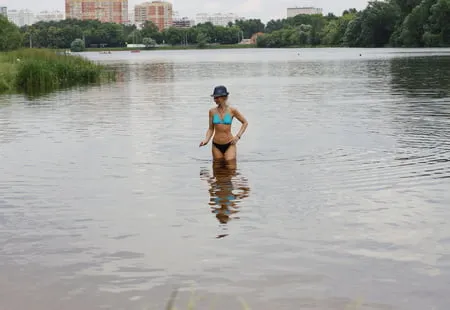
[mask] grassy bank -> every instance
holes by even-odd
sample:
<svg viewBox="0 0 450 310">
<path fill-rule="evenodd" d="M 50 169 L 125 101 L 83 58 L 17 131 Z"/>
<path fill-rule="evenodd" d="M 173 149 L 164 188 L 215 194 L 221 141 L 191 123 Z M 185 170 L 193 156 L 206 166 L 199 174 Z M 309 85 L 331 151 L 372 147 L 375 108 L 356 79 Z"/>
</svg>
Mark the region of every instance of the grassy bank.
<svg viewBox="0 0 450 310">
<path fill-rule="evenodd" d="M 115 75 L 104 67 L 94 63 L 79 56 L 69 56 L 56 54 L 55 50 L 35 49 L 22 49 L 16 51 L 0 53 L 0 93 L 18 93 L 35 94 L 48 93 L 59 89 L 96 83 L 114 80 Z"/>
<path fill-rule="evenodd" d="M 119 47 L 115 47 L 107 48 L 109 47 L 99 48 L 87 48 L 86 51 L 94 52 L 109 51 L 120 51 L 143 50 L 191 50 L 214 49 L 241 49 L 256 48 L 256 45 L 248 44 L 230 44 L 228 45 L 224 44 L 216 45 L 208 45 L 201 48 L 196 45 L 192 45 L 184 46 L 181 45 L 177 46 L 159 46 L 147 49 L 143 48 L 135 48 Z"/>
</svg>

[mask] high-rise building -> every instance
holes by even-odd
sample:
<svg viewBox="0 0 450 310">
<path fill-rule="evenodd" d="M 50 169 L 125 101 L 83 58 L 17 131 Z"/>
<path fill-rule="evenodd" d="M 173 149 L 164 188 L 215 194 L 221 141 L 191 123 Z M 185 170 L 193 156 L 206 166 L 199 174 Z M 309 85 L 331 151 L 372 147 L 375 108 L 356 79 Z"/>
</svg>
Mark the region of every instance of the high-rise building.
<svg viewBox="0 0 450 310">
<path fill-rule="evenodd" d="M 176 28 L 189 28 L 193 26 L 195 26 L 195 21 L 192 19 L 187 18 L 189 17 L 181 17 L 178 11 L 174 11 L 173 13 L 173 17 L 172 26 Z"/>
<path fill-rule="evenodd" d="M 96 20 L 103 22 L 109 22 L 123 24 L 128 22 L 128 0 L 65 0 L 65 9 L 66 19 Z"/>
<path fill-rule="evenodd" d="M 56 10 L 54 11 L 42 11 L 37 14 L 35 18 L 37 22 L 40 21 L 48 22 L 49 21 L 59 21 L 65 19 L 65 17 L 64 12 L 63 12 Z"/>
<path fill-rule="evenodd" d="M 189 28 L 194 26 L 195 25 L 195 21 L 190 19 L 187 17 L 183 17 L 179 18 L 173 19 L 173 27 L 178 28 Z"/>
<path fill-rule="evenodd" d="M 0 15 L 7 16 L 7 7 L 1 6 L 0 7 Z"/>
<path fill-rule="evenodd" d="M 287 8 L 287 17 L 293 17 L 300 14 L 309 15 L 317 15 L 315 14 L 321 15 L 323 11 L 323 9 L 322 8 L 308 7 L 296 7 L 294 8 Z"/>
<path fill-rule="evenodd" d="M 234 23 L 237 20 L 245 20 L 245 18 L 244 17 L 240 17 L 236 14 L 232 13 L 218 13 L 212 14 L 202 13 L 198 13 L 195 20 L 196 24 L 202 24 L 208 22 L 209 22 L 216 26 L 226 26 L 230 22 Z"/>
<path fill-rule="evenodd" d="M 135 24 L 135 20 L 134 9 L 132 11 L 131 9 L 128 13 L 128 24 L 131 25 Z"/>
<path fill-rule="evenodd" d="M 173 18 L 173 10 L 172 3 L 164 1 L 154 1 L 150 2 L 146 2 L 135 6 L 135 23 L 140 24 L 144 23 L 146 21 L 151 21 L 157 26 L 159 30 L 163 30 L 172 26 Z"/>
<path fill-rule="evenodd" d="M 23 9 L 19 10 L 8 10 L 7 15 L 9 21 L 15 24 L 20 27 L 27 25 L 32 25 L 35 21 L 35 16 L 33 12 L 27 9 Z"/>
</svg>

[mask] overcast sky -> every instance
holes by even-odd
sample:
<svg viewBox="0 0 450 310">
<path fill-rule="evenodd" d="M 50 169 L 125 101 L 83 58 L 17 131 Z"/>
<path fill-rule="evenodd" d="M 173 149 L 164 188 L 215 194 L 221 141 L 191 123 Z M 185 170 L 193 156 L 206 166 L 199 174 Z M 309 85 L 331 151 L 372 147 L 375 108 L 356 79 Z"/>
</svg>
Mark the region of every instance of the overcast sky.
<svg viewBox="0 0 450 310">
<path fill-rule="evenodd" d="M 202 0 L 172 0 L 174 11 L 178 11 L 181 16 L 186 16 L 194 18 L 196 13 L 216 13 L 220 12 L 225 13 L 232 12 L 247 18 L 259 18 L 266 22 L 273 18 L 286 18 L 286 7 L 314 6 L 323 8 L 325 14 L 332 12 L 337 15 L 341 15 L 342 11 L 349 8 L 363 9 L 367 4 L 368 0 L 269 0 L 212 0 L 208 1 Z M 50 10 L 57 9 L 63 11 L 64 9 L 65 0 L 45 0 L 41 1 L 35 0 L 0 0 L 0 4 L 6 6 L 10 9 L 18 9 L 27 8 L 33 11 Z M 145 0 L 129 0 L 129 9 L 131 10 L 135 4 L 145 2 Z"/>
</svg>

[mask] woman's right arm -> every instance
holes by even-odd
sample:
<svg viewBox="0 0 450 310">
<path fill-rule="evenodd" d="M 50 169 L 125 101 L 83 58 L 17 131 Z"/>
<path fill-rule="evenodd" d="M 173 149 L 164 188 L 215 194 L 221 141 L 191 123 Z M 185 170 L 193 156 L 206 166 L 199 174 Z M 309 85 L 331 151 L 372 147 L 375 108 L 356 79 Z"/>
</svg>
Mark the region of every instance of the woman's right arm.
<svg viewBox="0 0 450 310">
<path fill-rule="evenodd" d="M 208 130 L 207 130 L 205 139 L 200 143 L 200 147 L 201 146 L 207 145 L 209 141 L 214 133 L 214 126 L 212 120 L 212 110 L 210 110 L 209 113 L 209 123 Z"/>
</svg>

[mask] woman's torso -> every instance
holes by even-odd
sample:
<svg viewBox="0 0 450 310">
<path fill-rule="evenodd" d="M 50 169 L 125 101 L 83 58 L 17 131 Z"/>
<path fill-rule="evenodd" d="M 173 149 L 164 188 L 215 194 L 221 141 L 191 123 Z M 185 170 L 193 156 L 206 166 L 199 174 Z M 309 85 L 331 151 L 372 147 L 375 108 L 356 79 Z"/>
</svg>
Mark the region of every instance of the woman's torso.
<svg viewBox="0 0 450 310">
<path fill-rule="evenodd" d="M 219 113 L 218 109 L 216 107 L 213 111 L 213 123 L 215 128 L 213 142 L 220 143 L 218 144 L 223 144 L 227 143 L 232 139 L 231 126 L 233 118 L 233 114 L 231 108 L 227 107 L 223 114 Z"/>
</svg>

